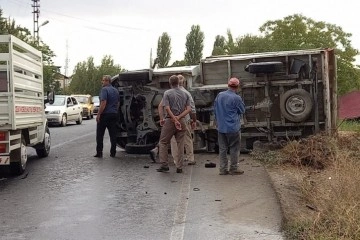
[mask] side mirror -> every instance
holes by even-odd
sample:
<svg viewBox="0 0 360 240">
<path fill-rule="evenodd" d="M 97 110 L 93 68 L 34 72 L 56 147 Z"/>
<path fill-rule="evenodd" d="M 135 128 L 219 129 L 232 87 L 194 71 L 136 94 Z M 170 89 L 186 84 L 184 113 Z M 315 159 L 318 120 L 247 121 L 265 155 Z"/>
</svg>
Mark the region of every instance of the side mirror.
<svg viewBox="0 0 360 240">
<path fill-rule="evenodd" d="M 53 104 L 55 100 L 55 92 L 53 91 L 48 91 L 47 94 L 47 98 L 45 99 L 45 103 Z"/>
</svg>

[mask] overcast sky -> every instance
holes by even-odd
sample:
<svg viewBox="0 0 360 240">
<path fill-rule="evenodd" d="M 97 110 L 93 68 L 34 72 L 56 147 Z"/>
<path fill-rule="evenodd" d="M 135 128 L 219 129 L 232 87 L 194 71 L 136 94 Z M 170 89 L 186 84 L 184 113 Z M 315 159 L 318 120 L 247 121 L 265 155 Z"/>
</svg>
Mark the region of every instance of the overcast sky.
<svg viewBox="0 0 360 240">
<path fill-rule="evenodd" d="M 251 1 L 231 0 L 185 0 L 179 1 L 163 0 L 40 0 L 40 14 L 39 23 L 49 20 L 47 25 L 40 27 L 40 38 L 51 47 L 57 56 L 54 60 L 56 65 L 62 66 L 61 72 L 65 73 L 65 67 L 66 52 L 70 61 L 67 75 L 71 75 L 74 67 L 78 62 L 85 61 L 88 57 L 93 56 L 96 64 L 99 64 L 104 55 L 111 55 L 117 64 L 128 70 L 148 68 L 151 48 L 154 56 L 156 55 L 157 41 L 163 32 L 167 32 L 171 38 L 172 56 L 170 63 L 184 58 L 186 36 L 190 31 L 192 25 L 198 24 L 205 35 L 203 57 L 210 56 L 216 35 L 226 35 L 227 29 L 231 30 L 234 38 L 246 34 L 259 34 L 258 28 L 267 21 L 282 19 L 286 16 L 296 14 L 302 14 L 317 21 L 323 21 L 341 26 L 344 31 L 352 34 L 352 44 L 355 48 L 360 49 L 359 5 L 358 1 L 312 0 L 293 1 L 287 0 L 255 0 Z M 3 10 L 4 16 L 14 18 L 17 24 L 24 26 L 33 32 L 32 0 L 0 0 L 0 6 Z"/>
</svg>

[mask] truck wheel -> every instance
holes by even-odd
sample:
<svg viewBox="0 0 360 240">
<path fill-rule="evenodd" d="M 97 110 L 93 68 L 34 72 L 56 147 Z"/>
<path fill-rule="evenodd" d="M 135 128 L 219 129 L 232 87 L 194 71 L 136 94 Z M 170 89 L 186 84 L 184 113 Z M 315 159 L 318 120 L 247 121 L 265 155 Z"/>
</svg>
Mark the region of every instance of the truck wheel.
<svg viewBox="0 0 360 240">
<path fill-rule="evenodd" d="M 60 125 L 61 127 L 65 127 L 67 124 L 67 118 L 66 114 L 63 114 L 62 119 Z"/>
<path fill-rule="evenodd" d="M 14 159 L 18 160 L 15 162 L 11 162 L 10 165 L 10 169 L 13 174 L 18 175 L 22 174 L 25 171 L 27 162 L 27 149 L 25 139 L 23 135 L 21 133 L 20 144 L 20 148 L 11 151 L 10 155 L 10 159 Z"/>
<path fill-rule="evenodd" d="M 125 149 L 126 153 L 131 154 L 149 154 L 150 150 L 151 150 L 156 147 L 154 146 L 157 144 L 152 144 L 138 145 L 134 143 L 128 143 L 127 145 L 126 143 Z"/>
<path fill-rule="evenodd" d="M 287 91 L 280 97 L 280 109 L 283 116 L 287 119 L 293 122 L 301 122 L 307 119 L 311 113 L 313 106 L 313 104 L 310 93 L 303 89 L 291 89 Z"/>
<path fill-rule="evenodd" d="M 251 63 L 247 66 L 250 73 L 271 73 L 278 72 L 282 71 L 283 65 L 283 63 L 281 62 L 261 62 L 257 63 Z"/>
<path fill-rule="evenodd" d="M 50 132 L 48 127 L 46 127 L 45 131 L 44 138 L 43 142 L 36 148 L 36 152 L 39 158 L 47 157 L 48 156 L 50 152 L 51 142 Z"/>
<path fill-rule="evenodd" d="M 127 137 L 117 137 L 117 144 L 120 148 L 125 149 L 125 147 L 127 143 Z"/>
<path fill-rule="evenodd" d="M 92 120 L 94 117 L 94 113 L 92 112 L 90 114 Z"/>
<path fill-rule="evenodd" d="M 79 116 L 78 121 L 77 119 L 76 124 L 80 125 L 82 123 L 82 119 L 83 119 L 82 113 L 80 113 Z"/>
</svg>

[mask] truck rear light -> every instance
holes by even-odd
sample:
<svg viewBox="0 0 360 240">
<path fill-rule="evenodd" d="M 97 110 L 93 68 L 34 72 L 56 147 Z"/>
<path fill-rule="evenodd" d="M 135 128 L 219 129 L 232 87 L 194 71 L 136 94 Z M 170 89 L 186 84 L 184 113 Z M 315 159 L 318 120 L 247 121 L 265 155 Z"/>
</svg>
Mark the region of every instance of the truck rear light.
<svg viewBox="0 0 360 240">
<path fill-rule="evenodd" d="M 5 141 L 6 139 L 6 132 L 0 132 L 0 141 Z"/>
<path fill-rule="evenodd" d="M 7 152 L 6 149 L 6 144 L 4 143 L 0 143 L 0 153 L 6 153 Z"/>
</svg>

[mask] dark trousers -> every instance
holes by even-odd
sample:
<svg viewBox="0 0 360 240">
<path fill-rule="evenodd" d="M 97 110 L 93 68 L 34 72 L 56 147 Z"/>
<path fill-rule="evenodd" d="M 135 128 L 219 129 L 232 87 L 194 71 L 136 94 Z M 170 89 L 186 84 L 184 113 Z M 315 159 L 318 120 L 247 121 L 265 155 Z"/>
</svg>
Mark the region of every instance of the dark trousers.
<svg viewBox="0 0 360 240">
<path fill-rule="evenodd" d="M 104 113 L 102 114 L 101 115 L 100 120 L 97 124 L 96 137 L 96 142 L 97 144 L 96 149 L 97 153 L 102 153 L 103 151 L 103 144 L 104 134 L 107 127 L 108 131 L 110 138 L 111 145 L 110 154 L 116 155 L 116 141 L 117 135 L 116 131 L 117 115 L 116 113 Z"/>
</svg>

